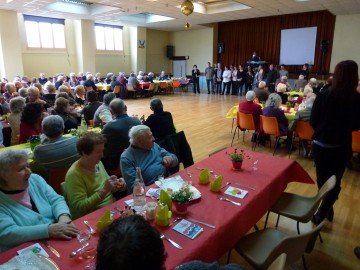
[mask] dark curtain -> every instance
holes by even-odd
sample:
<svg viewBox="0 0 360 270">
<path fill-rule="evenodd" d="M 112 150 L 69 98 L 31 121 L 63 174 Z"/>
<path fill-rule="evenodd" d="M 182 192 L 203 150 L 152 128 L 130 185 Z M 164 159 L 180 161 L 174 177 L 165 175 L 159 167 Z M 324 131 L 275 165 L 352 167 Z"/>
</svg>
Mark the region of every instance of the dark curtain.
<svg viewBox="0 0 360 270">
<path fill-rule="evenodd" d="M 265 61 L 269 63 L 279 64 L 280 52 L 281 29 L 286 29 L 308 27 L 317 27 L 317 33 L 315 51 L 315 57 L 312 69 L 312 72 L 329 72 L 333 37 L 336 17 L 328 11 L 317 11 L 315 12 L 302 13 L 243 20 L 223 22 L 219 23 L 218 30 L 218 42 L 224 42 L 224 54 L 218 54 L 217 60 L 225 65 L 236 64 L 245 64 L 250 58 L 254 51 Z M 321 40 L 329 40 L 329 46 L 327 51 L 324 55 L 323 62 L 323 70 L 321 70 L 321 59 L 322 53 L 320 49 Z M 302 66 L 287 66 L 288 71 L 297 73 L 301 70 Z M 306 42 L 306 40 L 299 40 L 299 42 Z"/>
</svg>

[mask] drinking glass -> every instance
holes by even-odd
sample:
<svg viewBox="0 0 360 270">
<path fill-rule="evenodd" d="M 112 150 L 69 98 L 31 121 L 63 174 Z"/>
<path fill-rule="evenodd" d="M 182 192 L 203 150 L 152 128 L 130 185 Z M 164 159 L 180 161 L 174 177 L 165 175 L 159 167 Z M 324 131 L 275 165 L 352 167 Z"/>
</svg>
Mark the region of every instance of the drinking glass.
<svg viewBox="0 0 360 270">
<path fill-rule="evenodd" d="M 258 162 L 257 158 L 253 163 L 253 165 L 252 169 L 255 171 L 259 170 L 258 169 L 257 166 Z"/>
</svg>

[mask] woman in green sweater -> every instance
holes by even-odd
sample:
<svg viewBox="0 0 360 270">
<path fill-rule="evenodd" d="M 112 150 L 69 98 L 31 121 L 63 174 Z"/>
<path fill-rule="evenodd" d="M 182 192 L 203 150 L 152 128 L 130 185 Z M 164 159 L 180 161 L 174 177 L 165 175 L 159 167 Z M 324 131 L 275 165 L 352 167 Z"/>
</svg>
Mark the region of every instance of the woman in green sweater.
<svg viewBox="0 0 360 270">
<path fill-rule="evenodd" d="M 119 179 L 113 175 L 109 177 L 101 161 L 103 154 L 105 139 L 100 133 L 88 132 L 81 137 L 77 143 L 77 148 L 80 155 L 81 156 L 79 160 L 73 163 L 66 175 L 65 180 L 65 186 L 68 203 L 73 218 L 78 218 L 87 214 L 95 210 L 103 207 L 115 201 L 115 197 L 113 196 L 113 192 L 126 190 L 126 182 L 121 178 Z"/>
</svg>

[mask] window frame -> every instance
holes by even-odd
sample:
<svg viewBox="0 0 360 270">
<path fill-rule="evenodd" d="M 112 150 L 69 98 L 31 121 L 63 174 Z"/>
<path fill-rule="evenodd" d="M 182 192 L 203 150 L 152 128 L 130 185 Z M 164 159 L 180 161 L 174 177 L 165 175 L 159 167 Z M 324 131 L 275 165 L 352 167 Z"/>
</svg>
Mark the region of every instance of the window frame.
<svg viewBox="0 0 360 270">
<path fill-rule="evenodd" d="M 97 23 L 94 24 L 95 42 L 95 48 L 98 53 L 117 54 L 123 53 L 124 49 L 123 30 L 123 26 L 113 25 Z M 97 40 L 98 36 L 96 32 L 96 27 L 102 27 L 103 29 L 103 36 L 105 49 L 98 49 L 97 44 L 98 44 Z M 106 48 L 106 28 L 108 28 L 112 29 L 113 33 L 112 39 L 113 47 L 115 49 L 111 49 L 111 50 Z M 114 37 L 114 30 L 117 29 L 121 30 L 121 47 L 123 47 L 119 50 L 116 49 L 116 41 Z"/>
<path fill-rule="evenodd" d="M 65 30 L 65 19 L 53 18 L 37 16 L 23 14 L 24 22 L 24 27 L 26 39 L 26 45 L 28 49 L 34 50 L 61 51 L 65 51 L 67 50 L 67 46 Z M 36 47 L 29 46 L 26 22 L 28 21 L 30 22 L 34 22 L 38 25 L 36 31 L 38 35 L 38 39 L 40 46 L 36 46 Z M 42 32 L 40 27 L 40 23 L 47 23 L 50 25 L 51 29 L 51 35 L 52 47 L 43 47 L 41 34 Z M 54 30 L 54 25 L 62 25 L 63 27 L 63 34 L 64 38 L 63 43 L 64 41 L 64 47 L 55 47 L 56 45 L 55 40 L 55 36 L 58 32 Z"/>
</svg>

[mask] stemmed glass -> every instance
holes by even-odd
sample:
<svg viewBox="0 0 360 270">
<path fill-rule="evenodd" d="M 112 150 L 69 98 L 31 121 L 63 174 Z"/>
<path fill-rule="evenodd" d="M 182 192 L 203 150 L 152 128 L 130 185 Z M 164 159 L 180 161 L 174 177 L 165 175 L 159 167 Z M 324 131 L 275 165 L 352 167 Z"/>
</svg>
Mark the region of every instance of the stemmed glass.
<svg viewBox="0 0 360 270">
<path fill-rule="evenodd" d="M 255 171 L 259 170 L 258 169 L 257 166 L 258 162 L 257 158 L 253 163 L 253 165 L 252 169 Z"/>
<path fill-rule="evenodd" d="M 77 235 L 77 239 L 79 242 L 82 248 L 81 252 L 80 252 L 82 257 L 87 260 L 91 260 L 85 267 L 86 270 L 95 270 L 96 265 L 93 259 L 95 258 L 96 252 L 96 247 L 94 243 L 91 243 L 91 232 L 88 230 L 83 230 L 85 231 L 80 231 Z"/>
</svg>

